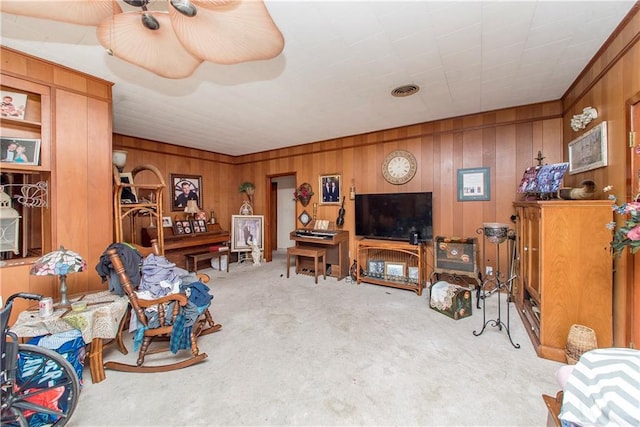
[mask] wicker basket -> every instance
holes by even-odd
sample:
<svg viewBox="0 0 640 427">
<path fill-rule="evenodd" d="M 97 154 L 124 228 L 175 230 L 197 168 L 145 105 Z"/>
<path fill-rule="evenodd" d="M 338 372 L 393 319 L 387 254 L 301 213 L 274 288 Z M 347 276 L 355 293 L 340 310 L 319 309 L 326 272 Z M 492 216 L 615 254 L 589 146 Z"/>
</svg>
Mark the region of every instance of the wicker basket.
<svg viewBox="0 0 640 427">
<path fill-rule="evenodd" d="M 581 355 L 586 352 L 597 348 L 597 341 L 595 331 L 588 327 L 581 325 L 575 324 L 571 326 L 567 339 L 566 348 L 566 355 L 567 363 L 572 365 L 577 363 Z"/>
</svg>

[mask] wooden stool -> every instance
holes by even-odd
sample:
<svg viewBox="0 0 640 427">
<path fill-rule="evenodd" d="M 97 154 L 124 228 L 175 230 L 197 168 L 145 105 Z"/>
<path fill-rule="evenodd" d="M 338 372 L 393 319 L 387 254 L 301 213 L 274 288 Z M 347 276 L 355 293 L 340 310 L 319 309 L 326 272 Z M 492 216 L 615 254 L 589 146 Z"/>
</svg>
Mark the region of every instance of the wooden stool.
<svg viewBox="0 0 640 427">
<path fill-rule="evenodd" d="M 214 258 L 217 258 L 221 268 L 222 258 L 223 255 L 227 257 L 226 272 L 229 272 L 229 253 L 228 249 L 218 251 L 211 251 L 199 253 L 186 254 L 185 257 L 186 270 L 190 272 L 193 271 L 197 273 L 198 268 L 198 262 L 204 260 L 210 260 Z M 193 264 L 193 269 L 190 269 L 190 264 Z"/>
<path fill-rule="evenodd" d="M 325 281 L 326 279 L 326 250 L 324 249 L 313 247 L 296 246 L 287 248 L 287 278 L 289 278 L 290 262 L 290 256 L 296 256 L 296 275 L 298 272 L 298 257 L 308 257 L 314 259 L 314 269 L 315 283 L 318 284 L 319 259 L 322 258 L 322 263 L 320 264 Z"/>
</svg>

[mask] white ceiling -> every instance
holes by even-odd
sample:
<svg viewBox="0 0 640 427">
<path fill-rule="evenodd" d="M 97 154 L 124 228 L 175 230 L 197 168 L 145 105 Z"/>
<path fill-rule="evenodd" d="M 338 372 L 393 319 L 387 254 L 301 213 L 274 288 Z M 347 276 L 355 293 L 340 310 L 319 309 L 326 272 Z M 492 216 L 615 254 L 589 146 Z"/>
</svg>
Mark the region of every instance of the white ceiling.
<svg viewBox="0 0 640 427">
<path fill-rule="evenodd" d="M 113 128 L 116 133 L 233 155 L 239 155 L 512 106 L 559 99 L 631 8 L 635 1 L 512 1 L 508 2 L 398 1 L 265 1 L 266 5 L 285 38 L 285 49 L 276 59 L 233 65 L 202 64 L 191 77 L 180 80 L 165 79 L 108 55 L 96 40 L 95 28 L 29 18 L 2 13 L 1 44 L 73 68 L 115 83 L 113 90 Z M 422 90 L 409 98 L 392 98 L 391 89 L 404 84 L 418 84 Z M 65 7 L 73 7 L 73 1 L 59 2 Z"/>
</svg>

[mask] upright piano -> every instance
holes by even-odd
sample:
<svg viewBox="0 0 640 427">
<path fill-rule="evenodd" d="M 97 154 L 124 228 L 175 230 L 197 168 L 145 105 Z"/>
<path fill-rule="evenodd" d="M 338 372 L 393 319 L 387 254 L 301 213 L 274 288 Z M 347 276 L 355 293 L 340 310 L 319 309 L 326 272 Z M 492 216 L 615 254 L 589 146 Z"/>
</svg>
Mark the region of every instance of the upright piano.
<svg viewBox="0 0 640 427">
<path fill-rule="evenodd" d="M 171 262 L 182 268 L 186 268 L 185 255 L 188 254 L 208 251 L 211 246 L 227 245 L 230 240 L 230 236 L 229 232 L 222 229 L 220 224 L 207 224 L 207 231 L 198 233 L 175 235 L 172 228 L 168 227 L 164 227 L 164 256 Z M 157 238 L 157 228 L 151 228 L 147 227 L 142 229 L 142 246 L 151 246 L 151 240 Z"/>
<path fill-rule="evenodd" d="M 327 271 L 327 275 L 341 280 L 349 274 L 349 232 L 342 230 L 324 230 L 302 229 L 296 229 L 290 233 L 290 239 L 295 241 L 295 247 L 314 247 L 326 249 L 326 268 L 330 267 L 330 271 Z M 313 261 L 302 258 L 299 260 L 302 264 L 309 263 L 308 269 L 313 270 Z"/>
</svg>

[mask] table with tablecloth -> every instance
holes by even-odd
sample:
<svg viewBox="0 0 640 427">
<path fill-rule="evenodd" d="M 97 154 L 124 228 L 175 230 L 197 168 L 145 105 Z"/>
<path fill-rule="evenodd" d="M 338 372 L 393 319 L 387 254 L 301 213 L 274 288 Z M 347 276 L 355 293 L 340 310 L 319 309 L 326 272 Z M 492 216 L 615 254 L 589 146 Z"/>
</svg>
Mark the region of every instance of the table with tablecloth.
<svg viewBox="0 0 640 427">
<path fill-rule="evenodd" d="M 55 309 L 53 315 L 41 317 L 37 308 L 21 312 L 11 330 L 21 337 L 32 337 L 63 332 L 75 329 L 80 331 L 85 342 L 91 345 L 89 349 L 90 370 L 93 384 L 105 379 L 102 356 L 105 340 L 112 340 L 119 337 L 120 324 L 127 311 L 129 301 L 126 296 L 119 296 L 108 291 L 102 291 L 69 297 L 71 302 L 82 300 L 87 303 L 86 309 L 79 311 L 72 310 L 68 307 L 59 307 Z M 117 341 L 121 351 L 126 354 L 126 349 L 121 341 Z"/>
</svg>

